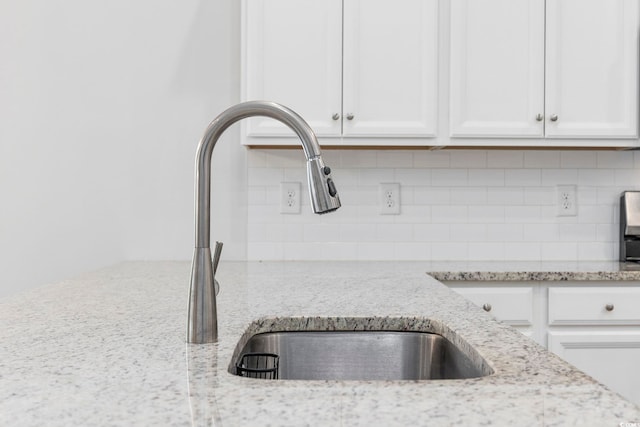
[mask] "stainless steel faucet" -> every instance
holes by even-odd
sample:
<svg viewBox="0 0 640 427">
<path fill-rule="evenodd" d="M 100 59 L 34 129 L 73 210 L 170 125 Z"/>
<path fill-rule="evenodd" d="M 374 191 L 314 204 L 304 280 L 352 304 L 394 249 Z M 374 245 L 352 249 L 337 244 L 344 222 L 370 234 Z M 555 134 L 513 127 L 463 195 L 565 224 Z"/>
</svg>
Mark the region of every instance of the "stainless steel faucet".
<svg viewBox="0 0 640 427">
<path fill-rule="evenodd" d="M 324 164 L 316 137 L 309 125 L 297 113 L 286 107 L 276 103 L 264 101 L 250 101 L 233 106 L 223 112 L 210 123 L 199 143 L 196 156 L 196 194 L 195 217 L 196 239 L 191 273 L 187 335 L 187 343 L 209 343 L 218 341 L 216 296 L 213 264 L 217 264 L 220 250 L 216 251 L 216 259 L 212 260 L 210 246 L 210 202 L 211 160 L 213 149 L 222 133 L 232 124 L 242 119 L 255 116 L 265 116 L 278 120 L 293 130 L 301 140 L 304 153 L 307 159 L 307 175 L 313 211 L 319 214 L 330 212 L 340 208 L 340 200 L 335 186 L 331 178 L 331 169 Z"/>
</svg>

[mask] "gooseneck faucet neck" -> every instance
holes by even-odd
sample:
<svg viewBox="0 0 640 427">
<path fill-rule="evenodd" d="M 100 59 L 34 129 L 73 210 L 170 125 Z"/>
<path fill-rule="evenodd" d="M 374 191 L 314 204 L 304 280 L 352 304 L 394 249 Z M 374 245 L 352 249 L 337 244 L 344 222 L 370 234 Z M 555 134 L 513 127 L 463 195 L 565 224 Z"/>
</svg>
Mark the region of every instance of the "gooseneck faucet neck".
<svg viewBox="0 0 640 427">
<path fill-rule="evenodd" d="M 195 247 L 210 248 L 210 193 L 212 152 L 219 138 L 226 129 L 236 122 L 245 118 L 256 116 L 266 116 L 280 121 L 293 130 L 301 140 L 305 155 L 308 160 L 320 156 L 320 148 L 314 133 L 307 123 L 294 111 L 277 103 L 264 101 L 250 101 L 233 106 L 223 112 L 210 123 L 199 143 L 196 156 L 196 217 L 195 221 L 196 233 Z"/>
<path fill-rule="evenodd" d="M 216 342 L 218 338 L 216 299 L 214 287 L 214 273 L 211 261 L 210 240 L 210 203 L 211 181 L 211 161 L 213 149 L 221 135 L 229 126 L 242 119 L 255 116 L 265 116 L 280 121 L 295 132 L 300 139 L 307 161 L 307 171 L 311 200 L 315 213 L 323 213 L 333 211 L 340 207 L 340 201 L 334 184 L 330 175 L 331 170 L 322 161 L 320 148 L 314 133 L 308 124 L 294 111 L 277 103 L 265 101 L 250 101 L 230 107 L 213 120 L 209 125 L 199 143 L 196 156 L 195 218 L 195 245 L 191 276 L 189 303 L 189 315 L 187 329 L 187 343 L 203 343 Z"/>
</svg>

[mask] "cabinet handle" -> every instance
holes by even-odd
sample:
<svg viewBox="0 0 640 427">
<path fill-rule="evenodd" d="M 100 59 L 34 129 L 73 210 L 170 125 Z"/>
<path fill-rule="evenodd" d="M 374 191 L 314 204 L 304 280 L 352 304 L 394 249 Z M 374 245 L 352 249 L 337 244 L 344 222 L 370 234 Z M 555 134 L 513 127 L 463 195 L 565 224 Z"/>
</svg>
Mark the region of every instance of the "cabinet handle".
<svg viewBox="0 0 640 427">
<path fill-rule="evenodd" d="M 550 116 L 550 120 L 553 122 L 554 122 L 558 120 L 558 116 L 557 114 L 553 114 Z"/>
<path fill-rule="evenodd" d="M 348 113 L 346 116 L 347 120 L 353 120 L 354 118 L 354 114 L 352 113 Z"/>
<path fill-rule="evenodd" d="M 487 303 L 485 303 L 482 307 L 486 312 L 490 312 L 492 308 L 491 304 Z"/>
<path fill-rule="evenodd" d="M 540 121 L 539 122 L 543 120 L 544 118 L 543 114 L 537 114 L 536 117 L 536 121 Z"/>
<path fill-rule="evenodd" d="M 605 309 L 610 312 L 614 310 L 614 305 L 612 304 L 606 304 Z"/>
<path fill-rule="evenodd" d="M 336 113 L 335 112 L 332 116 L 332 119 L 335 120 L 339 120 L 340 118 L 340 114 Z"/>
</svg>

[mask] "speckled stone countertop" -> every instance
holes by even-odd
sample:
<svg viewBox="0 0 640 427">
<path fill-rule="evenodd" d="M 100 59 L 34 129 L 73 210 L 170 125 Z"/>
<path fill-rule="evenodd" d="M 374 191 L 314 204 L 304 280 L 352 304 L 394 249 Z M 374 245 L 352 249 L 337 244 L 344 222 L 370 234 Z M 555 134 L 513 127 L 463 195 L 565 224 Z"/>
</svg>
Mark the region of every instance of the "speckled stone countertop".
<svg viewBox="0 0 640 427">
<path fill-rule="evenodd" d="M 217 344 L 193 345 L 184 344 L 189 271 L 189 262 L 130 262 L 0 300 L 0 425 L 15 426 L 125 425 L 323 426 L 456 426 L 460 425 L 533 426 L 610 426 L 640 421 L 640 408 L 618 396 L 513 329 L 501 323 L 425 274 L 424 263 L 367 263 L 339 262 L 221 263 L 217 277 L 222 286 L 218 301 L 220 338 Z M 234 348 L 252 322 L 259 319 L 255 331 L 290 327 L 377 329 L 416 324 L 475 348 L 495 373 L 487 377 L 464 380 L 371 382 L 361 381 L 269 381 L 241 378 L 227 373 Z"/>
<path fill-rule="evenodd" d="M 604 261 L 600 262 L 596 261 L 590 262 L 548 261 L 532 262 L 506 261 L 504 262 L 434 262 L 427 266 L 427 273 L 434 278 L 441 281 L 540 281 L 555 282 L 578 281 L 610 281 L 612 285 L 616 282 L 627 281 L 640 281 L 640 263 L 625 263 Z"/>
</svg>

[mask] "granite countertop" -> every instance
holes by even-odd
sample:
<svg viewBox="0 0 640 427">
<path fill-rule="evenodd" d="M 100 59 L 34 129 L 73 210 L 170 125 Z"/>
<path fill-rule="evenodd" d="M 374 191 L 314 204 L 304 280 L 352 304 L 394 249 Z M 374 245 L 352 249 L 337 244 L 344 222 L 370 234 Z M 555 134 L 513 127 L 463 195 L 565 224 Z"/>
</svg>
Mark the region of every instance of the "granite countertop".
<svg viewBox="0 0 640 427">
<path fill-rule="evenodd" d="M 577 281 L 602 281 L 619 282 L 640 281 L 640 263 L 626 263 L 607 261 L 574 261 L 537 261 L 479 262 L 431 262 L 427 267 L 428 274 L 437 280 L 444 281 L 541 281 L 554 282 Z"/>
<path fill-rule="evenodd" d="M 336 262 L 221 262 L 217 277 L 222 289 L 218 299 L 220 339 L 217 344 L 191 345 L 184 344 L 189 272 L 189 262 L 130 262 L 0 300 L 0 425 L 152 425 L 299 426 L 516 425 L 520 426 L 613 425 L 640 420 L 640 408 L 618 396 L 510 327 L 502 324 L 425 273 L 424 263 Z M 240 378 L 227 372 L 236 343 L 255 319 L 263 330 L 296 325 L 325 328 L 379 329 L 405 323 L 423 325 L 473 346 L 496 373 L 487 377 L 464 380 L 375 382 L 357 381 L 270 381 Z"/>
</svg>

